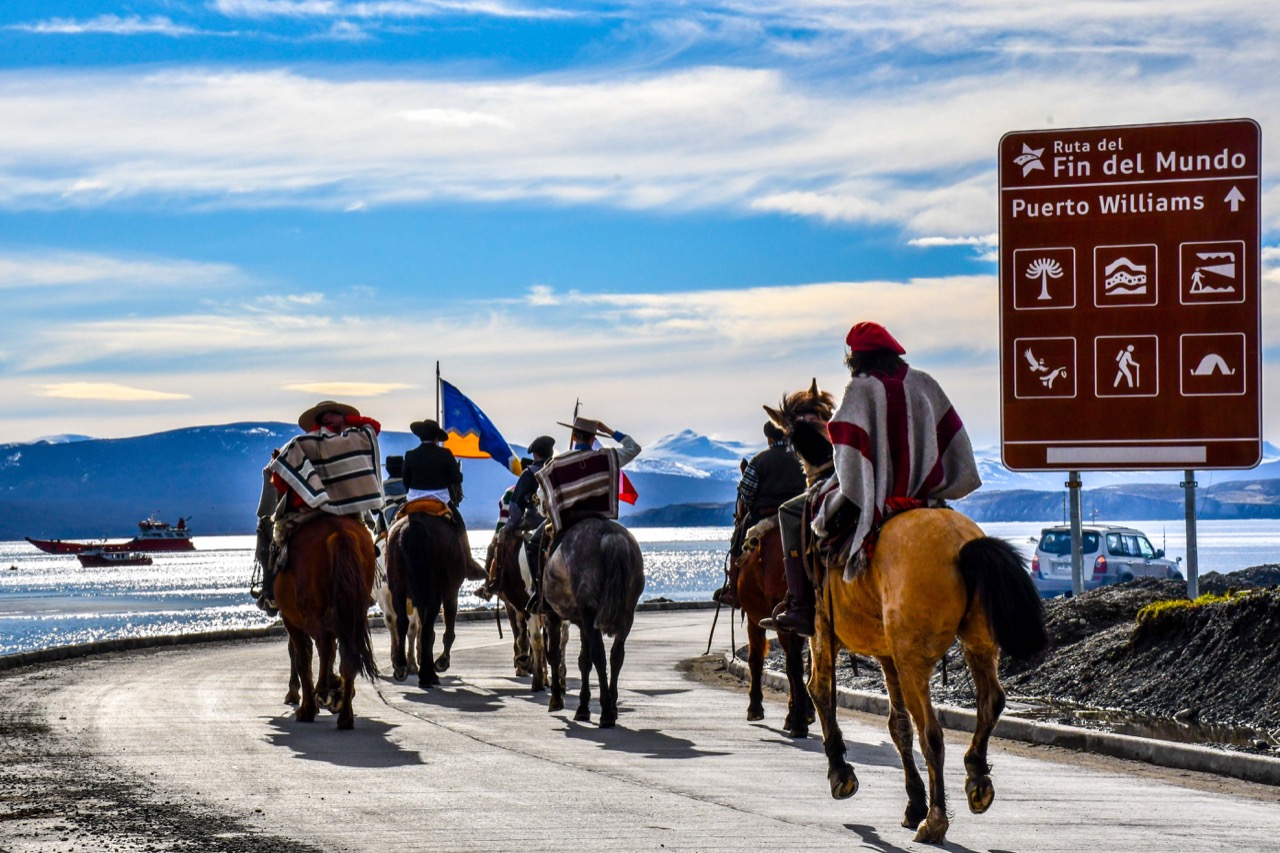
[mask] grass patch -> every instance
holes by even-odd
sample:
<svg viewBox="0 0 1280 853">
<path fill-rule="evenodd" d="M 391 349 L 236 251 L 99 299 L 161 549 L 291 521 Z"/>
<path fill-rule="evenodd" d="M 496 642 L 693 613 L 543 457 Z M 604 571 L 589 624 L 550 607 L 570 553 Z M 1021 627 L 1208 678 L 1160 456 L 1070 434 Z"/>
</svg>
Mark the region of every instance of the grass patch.
<svg viewBox="0 0 1280 853">
<path fill-rule="evenodd" d="M 1199 608 L 1212 607 L 1231 603 L 1250 596 L 1255 590 L 1230 590 L 1220 594 L 1206 593 L 1193 600 L 1183 599 L 1175 599 L 1156 601 L 1141 608 L 1136 615 L 1136 622 L 1140 625 L 1149 625 L 1177 614 L 1183 614 Z"/>
</svg>

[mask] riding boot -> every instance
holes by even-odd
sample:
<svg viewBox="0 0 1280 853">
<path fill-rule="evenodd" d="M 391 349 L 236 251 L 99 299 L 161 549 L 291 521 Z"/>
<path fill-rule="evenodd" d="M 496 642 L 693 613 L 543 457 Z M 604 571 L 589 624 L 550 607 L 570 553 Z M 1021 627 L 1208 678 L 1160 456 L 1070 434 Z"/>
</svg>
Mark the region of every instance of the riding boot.
<svg viewBox="0 0 1280 853">
<path fill-rule="evenodd" d="M 278 610 L 274 594 L 274 583 L 275 577 L 274 560 L 269 560 L 263 567 L 262 587 L 257 596 L 257 606 L 269 616 L 274 617 L 278 615 Z"/>
<path fill-rule="evenodd" d="M 804 637 L 811 637 L 814 632 L 815 608 L 815 593 L 806 573 L 803 558 L 787 556 L 784 560 L 784 569 L 788 587 L 788 592 L 771 617 L 761 620 L 759 624 L 763 628 L 791 632 Z"/>
</svg>

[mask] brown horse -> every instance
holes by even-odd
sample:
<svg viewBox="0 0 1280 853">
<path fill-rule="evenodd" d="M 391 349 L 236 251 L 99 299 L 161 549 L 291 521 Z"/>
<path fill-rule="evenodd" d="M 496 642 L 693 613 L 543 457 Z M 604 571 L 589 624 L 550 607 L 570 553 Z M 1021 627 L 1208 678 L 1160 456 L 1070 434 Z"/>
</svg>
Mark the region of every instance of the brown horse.
<svg viewBox="0 0 1280 853">
<path fill-rule="evenodd" d="M 764 719 L 762 680 L 763 663 L 769 649 L 769 640 L 765 629 L 759 626 L 759 621 L 769 616 L 787 591 L 783 567 L 781 540 L 775 519 L 770 518 L 753 528 L 759 538 L 754 548 L 750 536 L 746 548 L 737 560 L 738 581 L 736 589 L 739 605 L 746 619 L 749 647 L 748 663 L 750 675 L 748 721 L 756 721 Z M 790 632 L 780 631 L 777 638 L 784 651 L 790 692 L 787 716 L 783 725 L 784 730 L 797 738 L 807 737 L 809 724 L 815 716 L 805 682 L 803 654 L 804 639 Z"/>
<path fill-rule="evenodd" d="M 590 721 L 590 681 L 593 665 L 599 682 L 601 712 L 598 725 L 602 728 L 614 727 L 618 714 L 618 678 L 625 656 L 625 642 L 634 622 L 635 609 L 644 588 L 643 558 L 638 544 L 630 532 L 615 520 L 588 517 L 567 527 L 546 563 L 542 589 L 548 638 L 560 637 L 563 620 L 579 626 L 581 647 L 579 658 L 581 686 L 575 721 Z M 563 646 L 555 641 L 547 643 L 549 666 L 552 673 L 549 711 L 563 710 L 565 681 L 562 675 Z M 615 638 L 606 662 L 604 635 Z"/>
<path fill-rule="evenodd" d="M 513 636 L 513 664 L 517 676 L 531 676 L 531 686 L 534 691 L 544 691 L 547 681 L 547 661 L 545 645 L 544 619 L 541 612 L 529 610 L 532 588 L 532 579 L 523 538 L 517 530 L 506 525 L 496 533 L 489 547 L 488 562 L 492 569 L 489 576 L 496 578 L 494 590 L 505 609 Z"/>
<path fill-rule="evenodd" d="M 400 682 L 407 676 L 406 637 L 410 623 L 407 603 L 410 599 L 420 619 L 418 658 L 418 685 L 427 688 L 441 684 L 438 673 L 446 671 L 451 664 L 450 653 L 455 637 L 455 624 L 459 590 L 464 580 L 473 573 L 474 562 L 464 544 L 464 540 L 449 520 L 426 512 L 412 512 L 398 516 L 389 533 L 387 548 L 387 578 L 392 597 L 396 628 L 392 641 L 393 678 Z M 443 650 L 439 657 L 433 659 L 436 620 L 442 609 L 444 619 Z M 477 565 L 475 572 L 484 572 Z"/>
<path fill-rule="evenodd" d="M 337 728 L 350 730 L 354 724 L 352 702 L 356 675 L 362 674 L 371 679 L 377 676 L 367 617 L 373 581 L 375 556 L 373 542 L 368 530 L 356 517 L 320 514 L 293 531 L 288 540 L 287 568 L 275 579 L 274 592 L 281 617 L 288 632 L 292 671 L 301 681 L 301 701 L 294 716 L 301 722 L 314 722 L 318 705 L 338 714 Z M 319 683 L 315 682 L 311 669 L 313 643 L 319 651 Z M 338 674 L 334 675 L 335 652 L 340 660 Z"/>
<path fill-rule="evenodd" d="M 939 660 L 958 637 L 975 684 L 977 724 L 965 757 L 967 798 L 971 813 L 983 814 L 995 799 L 987 756 L 988 740 L 1006 701 L 997 676 L 1000 649 L 1018 658 L 1039 654 L 1048 646 L 1042 606 L 1020 554 L 1004 540 L 985 536 L 971 520 L 952 509 L 916 509 L 890 518 L 881 528 L 870 564 L 847 579 L 843 563 L 818 570 L 819 592 L 809 688 L 822 722 L 831 794 L 839 800 L 854 795 L 859 783 L 845 756 L 845 746 L 835 713 L 834 684 L 837 653 L 841 648 L 879 660 L 890 699 L 889 731 L 903 762 L 908 802 L 902 826 L 915 829 L 917 842 L 943 844 L 948 827 L 943 771 L 944 737 L 931 701 L 929 679 Z M 787 396 L 781 410 L 768 410 L 780 427 L 791 433 L 796 450 L 813 463 L 822 465 L 825 436 L 802 416 L 813 409 L 816 382 L 810 390 Z M 913 759 L 911 725 L 914 720 L 930 778 L 927 790 Z"/>
</svg>

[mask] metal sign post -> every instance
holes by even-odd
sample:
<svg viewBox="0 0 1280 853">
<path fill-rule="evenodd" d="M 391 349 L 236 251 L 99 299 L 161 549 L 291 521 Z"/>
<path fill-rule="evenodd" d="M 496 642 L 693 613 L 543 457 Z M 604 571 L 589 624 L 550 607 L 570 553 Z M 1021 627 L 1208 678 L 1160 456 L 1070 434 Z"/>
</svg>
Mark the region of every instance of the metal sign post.
<svg viewBox="0 0 1280 853">
<path fill-rule="evenodd" d="M 1072 574 L 1072 596 L 1080 595 L 1084 591 L 1083 584 L 1083 555 L 1081 481 L 1078 471 L 1071 471 L 1066 485 L 1069 489 L 1070 501 L 1070 525 L 1072 556 L 1071 568 Z"/>
<path fill-rule="evenodd" d="M 1180 484 L 1184 489 L 1187 548 L 1187 565 L 1186 569 L 1187 595 L 1192 601 L 1198 597 L 1198 560 L 1196 530 L 1195 490 L 1197 486 L 1192 469 L 1184 472 L 1184 481 Z"/>
</svg>

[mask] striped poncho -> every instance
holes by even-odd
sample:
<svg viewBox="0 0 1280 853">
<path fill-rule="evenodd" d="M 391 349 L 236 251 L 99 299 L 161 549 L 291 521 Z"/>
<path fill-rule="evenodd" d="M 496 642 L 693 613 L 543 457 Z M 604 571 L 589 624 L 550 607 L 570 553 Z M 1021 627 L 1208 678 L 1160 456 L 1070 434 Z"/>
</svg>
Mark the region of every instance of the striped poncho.
<svg viewBox="0 0 1280 853">
<path fill-rule="evenodd" d="M 290 440 L 267 466 L 266 470 L 279 476 L 309 507 L 338 515 L 352 515 L 367 510 L 381 510 L 384 498 L 378 463 L 381 458 L 376 431 L 367 424 L 346 429 L 337 434 L 322 430 L 298 436 Z"/>
<path fill-rule="evenodd" d="M 967 432 L 941 387 L 927 373 L 904 366 L 895 375 L 863 374 L 853 376 L 827 429 L 833 444 L 835 474 L 817 490 L 818 507 L 811 527 L 819 537 L 827 535 L 826 523 L 846 500 L 862 510 L 852 538 L 844 576 L 852 580 L 855 559 L 869 532 L 883 520 L 890 499 L 905 498 L 935 504 L 946 499 L 960 499 L 982 485 Z"/>
</svg>

